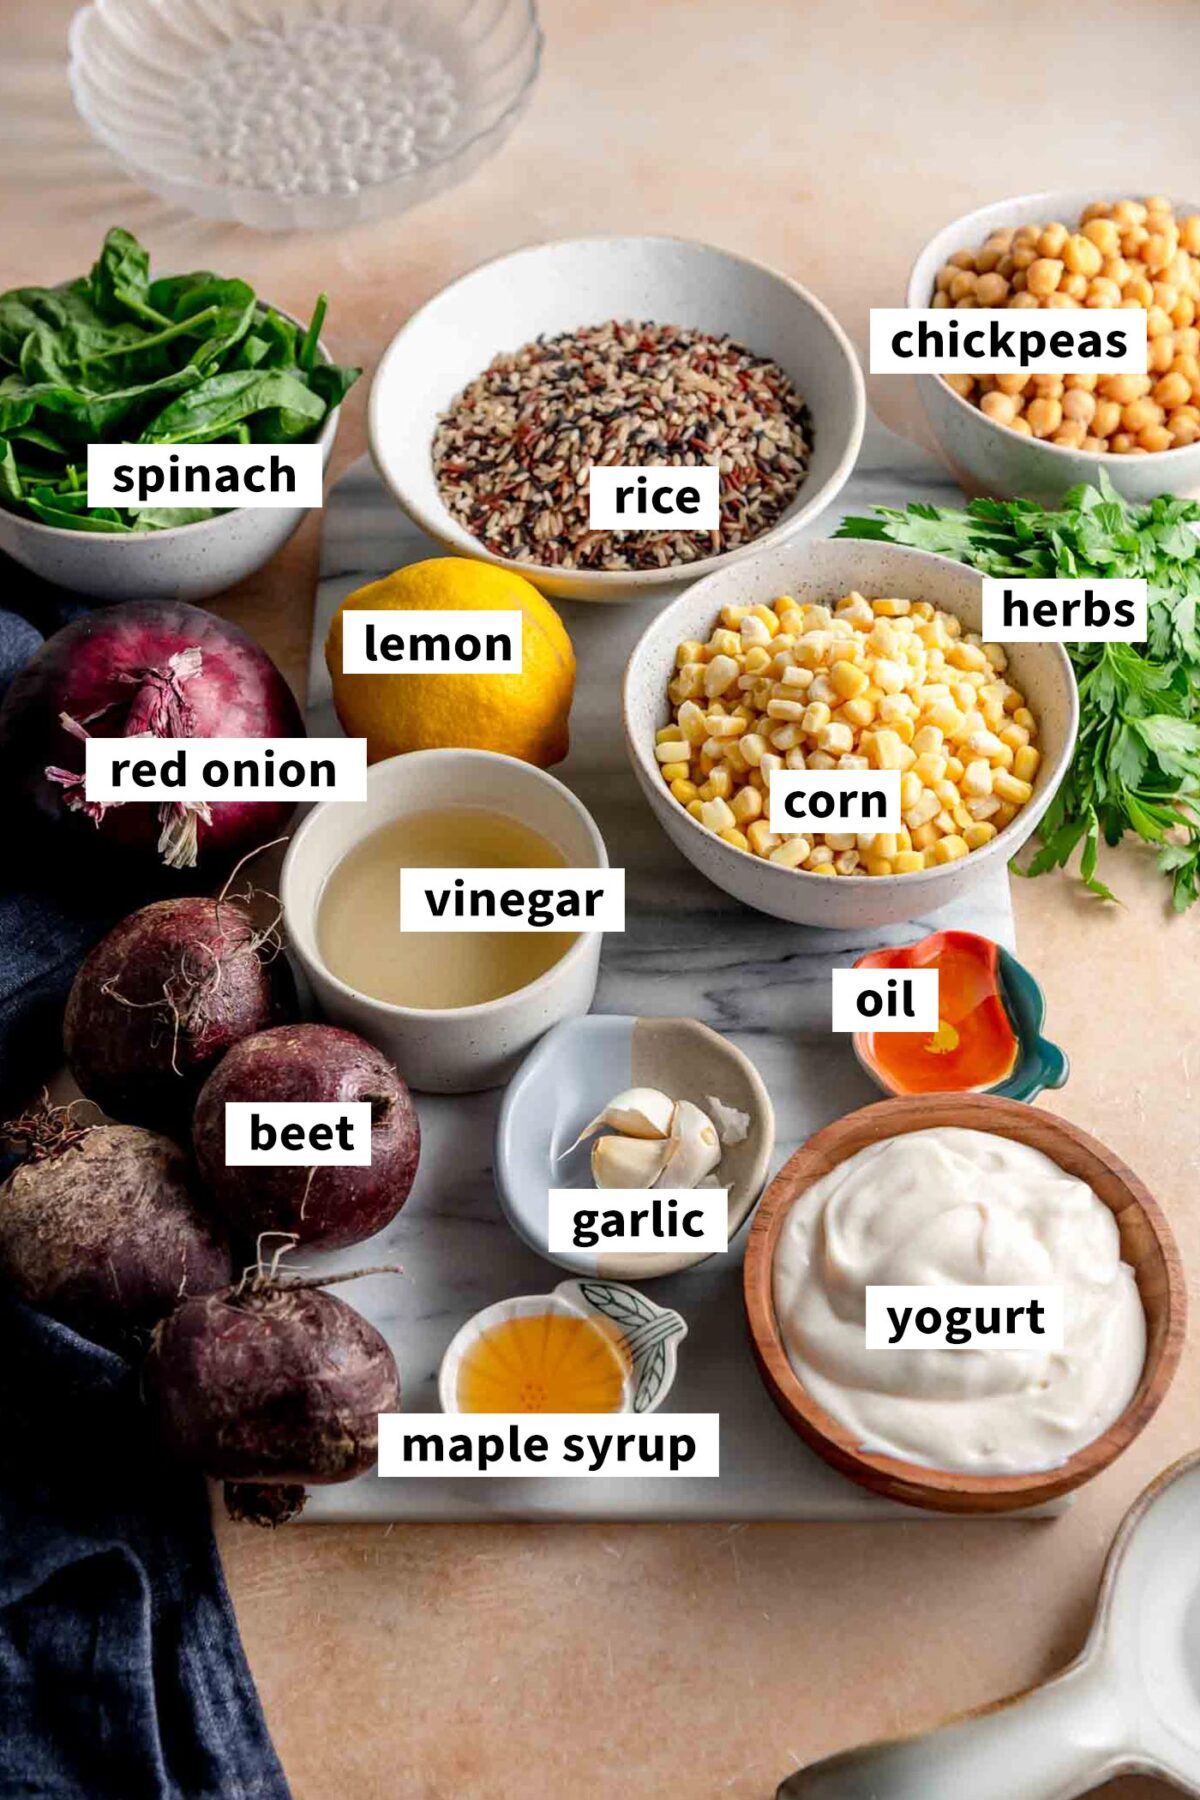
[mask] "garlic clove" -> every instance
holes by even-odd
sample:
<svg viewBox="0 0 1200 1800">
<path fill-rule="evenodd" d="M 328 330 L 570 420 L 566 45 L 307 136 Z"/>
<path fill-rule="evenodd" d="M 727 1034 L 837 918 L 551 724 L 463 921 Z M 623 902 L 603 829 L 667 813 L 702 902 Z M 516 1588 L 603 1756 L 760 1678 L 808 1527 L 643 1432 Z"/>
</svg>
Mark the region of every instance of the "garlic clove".
<svg viewBox="0 0 1200 1800">
<path fill-rule="evenodd" d="M 561 1155 L 568 1155 L 581 1143 L 602 1127 L 607 1126 L 627 1137 L 638 1139 L 666 1139 L 670 1132 L 675 1103 L 665 1093 L 649 1088 L 631 1088 L 616 1095 L 599 1115 L 584 1128 L 574 1142 Z"/>
<path fill-rule="evenodd" d="M 593 1145 L 591 1153 L 591 1169 L 595 1187 L 603 1189 L 645 1189 L 654 1186 L 668 1157 L 669 1145 L 666 1141 L 623 1136 L 608 1136 L 600 1139 Z"/>
<path fill-rule="evenodd" d="M 679 1101 L 674 1110 L 667 1156 L 655 1185 L 665 1188 L 692 1189 L 718 1166 L 721 1155 L 721 1146 L 716 1127 L 706 1113 L 691 1102 Z"/>
</svg>

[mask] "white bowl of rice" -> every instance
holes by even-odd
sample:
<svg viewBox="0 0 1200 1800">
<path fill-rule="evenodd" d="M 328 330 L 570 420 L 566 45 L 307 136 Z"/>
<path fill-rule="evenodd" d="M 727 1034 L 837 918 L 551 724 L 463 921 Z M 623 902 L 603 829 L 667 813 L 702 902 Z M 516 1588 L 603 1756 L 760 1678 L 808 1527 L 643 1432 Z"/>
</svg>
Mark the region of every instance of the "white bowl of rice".
<svg viewBox="0 0 1200 1800">
<path fill-rule="evenodd" d="M 852 344 L 827 308 L 791 278 L 728 251 L 672 237 L 595 237 L 533 246 L 490 261 L 449 285 L 407 321 L 382 357 L 370 395 L 369 440 L 379 473 L 408 515 L 445 550 L 514 568 L 550 596 L 618 602 L 677 590 L 694 579 L 790 537 L 830 505 L 854 467 L 865 424 L 864 382 Z M 591 532 L 587 524 L 587 468 L 597 462 L 637 466 L 715 463 L 721 468 L 721 532 Z"/>
</svg>

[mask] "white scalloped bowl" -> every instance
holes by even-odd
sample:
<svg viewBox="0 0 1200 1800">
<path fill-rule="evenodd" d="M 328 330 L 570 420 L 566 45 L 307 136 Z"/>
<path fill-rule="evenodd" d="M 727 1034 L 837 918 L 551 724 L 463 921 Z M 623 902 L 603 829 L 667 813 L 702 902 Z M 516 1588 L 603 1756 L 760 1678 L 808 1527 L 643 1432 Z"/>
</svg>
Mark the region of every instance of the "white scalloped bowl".
<svg viewBox="0 0 1200 1800">
<path fill-rule="evenodd" d="M 538 72 L 543 41 L 533 0 L 287 0 L 92 0 L 72 20 L 68 74 L 76 107 L 93 133 L 133 177 L 164 199 L 200 215 L 268 230 L 341 228 L 406 210 L 461 181 L 498 149 L 525 107 Z M 229 91 L 265 79 L 265 99 L 239 124 Z M 316 186 L 305 178 L 296 160 L 317 143 L 325 166 Z"/>
</svg>

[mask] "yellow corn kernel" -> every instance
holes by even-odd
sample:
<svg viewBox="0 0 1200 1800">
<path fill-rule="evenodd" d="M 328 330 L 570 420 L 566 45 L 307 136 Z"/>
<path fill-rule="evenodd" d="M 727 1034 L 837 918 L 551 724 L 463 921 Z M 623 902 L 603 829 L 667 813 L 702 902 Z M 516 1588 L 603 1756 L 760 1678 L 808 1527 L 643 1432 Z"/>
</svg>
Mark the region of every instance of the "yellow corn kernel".
<svg viewBox="0 0 1200 1800">
<path fill-rule="evenodd" d="M 874 613 L 879 617 L 892 618 L 908 614 L 912 604 L 908 599 L 897 597 L 884 597 L 876 599 L 871 602 Z"/>
<path fill-rule="evenodd" d="M 980 758 L 971 762 L 966 766 L 961 784 L 963 793 L 972 797 L 982 797 L 991 793 L 993 780 L 991 766 L 985 759 Z"/>
<path fill-rule="evenodd" d="M 1036 731 L 1036 721 L 1031 711 L 1022 702 L 1011 715 L 1013 723 L 1022 727 L 1032 734 Z"/>
<path fill-rule="evenodd" d="M 838 722 L 832 722 L 818 729 L 815 735 L 818 747 L 829 754 L 837 754 L 851 752 L 854 746 L 854 734 L 850 725 Z"/>
<path fill-rule="evenodd" d="M 855 833 L 833 832 L 824 833 L 824 844 L 834 853 L 857 848 L 857 838 Z"/>
<path fill-rule="evenodd" d="M 904 761 L 902 753 L 906 747 L 893 728 L 882 728 L 873 734 L 871 752 L 876 766 L 881 769 L 899 769 Z"/>
<path fill-rule="evenodd" d="M 946 759 L 946 767 L 945 778 L 955 784 L 961 782 L 965 771 L 964 765 L 961 759 L 952 755 Z"/>
<path fill-rule="evenodd" d="M 947 653 L 946 660 L 954 668 L 961 671 L 985 673 L 988 668 L 988 658 L 980 647 L 965 641 L 960 640 L 952 645 Z"/>
<path fill-rule="evenodd" d="M 906 852 L 912 849 L 912 840 L 908 827 L 903 824 L 896 834 L 897 848 L 898 852 Z"/>
<path fill-rule="evenodd" d="M 794 836 L 785 839 L 769 853 L 769 859 L 772 863 L 791 869 L 799 868 L 808 858 L 813 847 L 807 838 L 800 836 Z"/>
<path fill-rule="evenodd" d="M 734 630 L 720 629 L 713 633 L 705 650 L 706 657 L 711 661 L 720 656 L 737 657 L 742 649 L 740 634 Z"/>
<path fill-rule="evenodd" d="M 755 788 L 747 786 L 740 789 L 734 796 L 731 803 L 731 808 L 739 825 L 747 824 L 759 818 L 763 811 L 763 802 L 761 794 Z"/>
<path fill-rule="evenodd" d="M 819 876 L 825 876 L 836 877 L 836 871 L 832 860 L 810 868 L 806 872 Z"/>
<path fill-rule="evenodd" d="M 769 700 L 766 710 L 768 717 L 775 720 L 802 722 L 806 716 L 806 708 L 800 700 L 779 697 Z M 810 730 L 807 724 L 804 729 Z"/>
<path fill-rule="evenodd" d="M 744 735 L 739 741 L 740 754 L 751 768 L 757 768 L 767 750 L 767 740 L 756 731 Z"/>
<path fill-rule="evenodd" d="M 1015 806 L 1025 805 L 1031 797 L 1032 788 L 1029 782 L 1020 779 L 1006 771 L 1000 771 L 993 778 L 993 792 L 1003 801 Z"/>
<path fill-rule="evenodd" d="M 992 821 L 998 830 L 1007 825 L 1016 815 L 1017 807 L 1003 802 L 992 816 Z"/>
<path fill-rule="evenodd" d="M 946 778 L 947 763 L 948 759 L 943 755 L 931 753 L 918 754 L 913 765 L 913 771 L 926 786 L 933 787 L 937 782 Z"/>
<path fill-rule="evenodd" d="M 843 876 L 857 873 L 860 865 L 860 858 L 857 849 L 843 851 L 834 857 L 834 871 L 839 875 Z"/>
<path fill-rule="evenodd" d="M 679 738 L 678 734 L 670 740 L 655 745 L 655 758 L 664 765 L 681 761 L 685 763 L 690 759 L 692 747 L 686 740 Z"/>
<path fill-rule="evenodd" d="M 686 807 L 699 798 L 699 791 L 695 784 L 686 779 L 674 779 L 671 784 L 671 792 L 675 799 Z"/>
<path fill-rule="evenodd" d="M 760 818 L 749 825 L 746 834 L 751 852 L 765 859 L 781 842 L 779 836 L 772 832 L 764 819 Z"/>
<path fill-rule="evenodd" d="M 967 845 L 969 850 L 975 850 L 981 847 L 997 835 L 995 826 L 987 821 L 973 822 L 963 833 L 963 838 Z"/>
<path fill-rule="evenodd" d="M 933 824 L 940 836 L 954 836 L 958 829 L 953 813 L 949 808 L 944 808 L 934 817 Z"/>
<path fill-rule="evenodd" d="M 655 734 L 655 744 L 662 743 L 676 739 L 680 733 L 677 725 L 672 723 L 657 730 Z"/>
<path fill-rule="evenodd" d="M 1025 727 L 1014 724 L 1007 724 L 997 733 L 1002 743 L 1015 751 L 1027 745 L 1030 740 L 1030 733 Z"/>
<path fill-rule="evenodd" d="M 911 831 L 912 842 L 915 849 L 923 851 L 930 848 L 938 842 L 938 833 L 935 824 L 931 820 L 921 824 Z"/>
<path fill-rule="evenodd" d="M 703 800 L 727 799 L 732 789 L 732 777 L 730 771 L 723 767 L 715 767 L 699 790 Z"/>
<path fill-rule="evenodd" d="M 748 609 L 742 606 L 728 605 L 721 609 L 719 617 L 721 625 L 735 631 L 740 625 L 742 620 L 746 615 Z"/>
<path fill-rule="evenodd" d="M 698 820 L 701 818 L 704 803 L 698 796 L 697 799 L 687 804 L 686 809 L 690 815 Z"/>
<path fill-rule="evenodd" d="M 893 861 L 885 858 L 867 856 L 865 863 L 866 873 L 870 876 L 886 876 L 893 874 Z"/>
<path fill-rule="evenodd" d="M 831 866 L 834 859 L 834 852 L 824 842 L 815 843 L 805 866 L 808 870 L 815 871 L 819 865 L 827 864 Z"/>
<path fill-rule="evenodd" d="M 969 848 L 963 837 L 956 834 L 948 834 L 932 847 L 935 863 L 944 864 L 963 858 L 969 854 Z"/>
<path fill-rule="evenodd" d="M 751 646 L 744 658 L 745 670 L 748 675 L 755 675 L 770 667 L 771 661 L 770 654 L 763 646 Z"/>
<path fill-rule="evenodd" d="M 907 813 L 920 800 L 923 784 L 915 763 L 913 769 L 902 775 L 900 790 L 900 803 L 902 813 Z"/>
<path fill-rule="evenodd" d="M 749 851 L 749 844 L 747 838 L 739 829 L 729 828 L 721 831 L 717 834 L 722 841 L 739 850 Z"/>
<path fill-rule="evenodd" d="M 889 729 L 893 730 L 906 748 L 911 746 L 915 735 L 915 726 L 912 718 L 906 715 L 891 718 L 889 725 Z"/>
<path fill-rule="evenodd" d="M 714 657 L 706 666 L 704 678 L 704 691 L 707 698 L 712 700 L 724 694 L 734 683 L 741 672 L 738 664 L 731 655 L 721 654 Z"/>
<path fill-rule="evenodd" d="M 945 740 L 943 731 L 935 726 L 926 725 L 917 730 L 912 741 L 912 746 L 919 756 L 929 754 L 938 754 L 942 752 Z"/>
<path fill-rule="evenodd" d="M 765 625 L 773 636 L 779 631 L 780 622 L 775 612 L 764 604 L 759 603 L 750 608 L 750 616 L 755 618 Z"/>
<path fill-rule="evenodd" d="M 1014 762 L 1014 752 L 1008 745 L 1002 744 L 1000 750 L 992 760 L 993 773 L 999 770 L 1011 770 Z"/>
<path fill-rule="evenodd" d="M 676 668 L 681 670 L 686 666 L 703 662 L 705 655 L 705 646 L 697 640 L 689 640 L 681 643 L 677 649 L 675 658 Z"/>
<path fill-rule="evenodd" d="M 810 703 L 804 712 L 801 721 L 804 732 L 814 735 L 829 723 L 832 717 L 831 709 L 823 702 L 815 701 Z"/>
<path fill-rule="evenodd" d="M 921 723 L 936 726 L 948 736 L 953 736 L 961 727 L 963 714 L 949 698 L 936 700 L 927 708 Z"/>
<path fill-rule="evenodd" d="M 1012 765 L 1012 775 L 1018 780 L 1031 783 L 1040 765 L 1041 757 L 1040 752 L 1031 745 L 1025 745 L 1016 749 Z"/>
<path fill-rule="evenodd" d="M 892 873 L 899 874 L 918 872 L 924 868 L 924 856 L 920 850 L 909 849 L 900 851 L 892 860 Z"/>
<path fill-rule="evenodd" d="M 689 772 L 689 765 L 687 761 L 682 760 L 661 765 L 661 772 L 665 781 L 670 784 L 688 780 Z"/>
<path fill-rule="evenodd" d="M 706 721 L 711 737 L 720 740 L 738 737 L 745 731 L 749 720 L 743 715 L 735 712 L 731 714 L 710 714 Z"/>
<path fill-rule="evenodd" d="M 829 679 L 840 697 L 844 699 L 853 699 L 863 694 L 869 685 L 869 678 L 864 670 L 851 661 L 840 658 L 831 665 Z"/>
<path fill-rule="evenodd" d="M 839 709 L 839 717 L 856 729 L 864 729 L 874 721 L 876 708 L 875 701 L 865 693 L 845 702 Z"/>
<path fill-rule="evenodd" d="M 700 822 L 716 834 L 735 826 L 734 816 L 725 799 L 720 797 L 707 798 L 702 791 Z"/>
</svg>

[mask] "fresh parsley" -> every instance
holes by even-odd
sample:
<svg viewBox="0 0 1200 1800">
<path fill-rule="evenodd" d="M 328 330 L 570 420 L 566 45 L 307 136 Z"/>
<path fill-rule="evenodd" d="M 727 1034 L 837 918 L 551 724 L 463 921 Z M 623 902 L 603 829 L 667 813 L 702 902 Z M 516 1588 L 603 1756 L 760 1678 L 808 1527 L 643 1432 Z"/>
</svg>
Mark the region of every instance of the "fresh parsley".
<svg viewBox="0 0 1200 1800">
<path fill-rule="evenodd" d="M 1090 891 L 1106 900 L 1116 898 L 1095 874 L 1100 840 L 1115 846 L 1129 831 L 1158 851 L 1158 866 L 1170 879 L 1175 909 L 1183 911 L 1200 897 L 1200 637 L 1197 614 L 1200 585 L 1200 503 L 1161 494 L 1145 507 L 1125 502 L 1102 471 L 1097 484 L 1074 487 L 1056 512 L 1027 501 L 976 500 L 960 511 L 915 502 L 902 511 L 878 507 L 875 517 L 846 517 L 837 537 L 882 539 L 955 558 L 991 576 L 1066 578 L 1143 577 L 1148 583 L 1148 641 L 1141 646 L 1119 643 L 1068 646 L 1080 695 L 1080 730 L 1074 758 L 1039 828 L 1040 847 L 1024 872 L 1032 876 L 1067 866 L 1078 851 L 1078 874 Z"/>
</svg>

